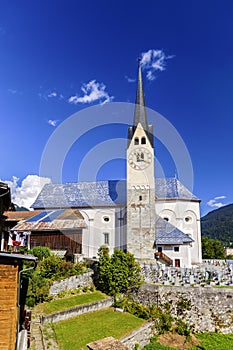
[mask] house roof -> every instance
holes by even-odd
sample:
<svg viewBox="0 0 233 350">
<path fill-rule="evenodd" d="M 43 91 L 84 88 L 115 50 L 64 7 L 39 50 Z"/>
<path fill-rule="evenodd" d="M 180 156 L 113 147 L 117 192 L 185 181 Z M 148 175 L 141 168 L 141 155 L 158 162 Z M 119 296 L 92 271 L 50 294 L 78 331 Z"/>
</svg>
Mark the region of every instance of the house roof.
<svg viewBox="0 0 233 350">
<path fill-rule="evenodd" d="M 58 210 L 47 210 L 41 211 L 35 215 L 28 219 L 24 221 L 20 221 L 17 225 L 12 228 L 12 230 L 17 231 L 51 231 L 77 229 L 86 227 L 85 221 L 79 210 L 71 209 L 60 209 Z"/>
<path fill-rule="evenodd" d="M 163 245 L 168 245 L 173 244 L 171 245 L 177 244 L 177 245 L 194 242 L 194 240 L 189 236 L 167 221 L 162 218 L 158 216 L 157 217 L 156 224 L 156 228 L 155 243 L 156 245 L 165 244 Z"/>
<path fill-rule="evenodd" d="M 34 208 L 70 208 L 78 207 L 76 208 L 89 207 L 105 207 L 126 206 L 126 188 L 127 184 L 126 180 L 107 180 L 105 181 L 68 183 L 60 184 L 46 184 L 35 201 L 32 206 Z M 155 197 L 158 199 L 173 199 L 198 200 L 185 186 L 180 183 L 180 181 L 174 178 L 166 178 L 168 179 L 157 178 L 155 181 Z"/>
<path fill-rule="evenodd" d="M 7 253 L 0 252 L 0 261 L 1 259 L 6 260 L 4 259 L 10 260 L 14 259 L 15 260 L 28 260 L 36 262 L 38 259 L 38 258 L 32 255 L 17 254 Z"/>
<path fill-rule="evenodd" d="M 42 211 L 40 210 L 37 210 L 33 211 L 8 211 L 4 212 L 4 214 L 6 217 L 6 222 L 12 221 L 16 221 L 17 222 L 22 220 L 26 220 L 40 213 Z"/>
</svg>

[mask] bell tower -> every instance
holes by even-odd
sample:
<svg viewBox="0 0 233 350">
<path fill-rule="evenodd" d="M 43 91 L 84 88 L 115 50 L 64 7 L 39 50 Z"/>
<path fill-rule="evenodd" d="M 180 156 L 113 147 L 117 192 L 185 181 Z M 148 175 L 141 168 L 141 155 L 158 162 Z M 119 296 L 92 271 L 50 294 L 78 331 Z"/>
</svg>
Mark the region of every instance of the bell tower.
<svg viewBox="0 0 233 350">
<path fill-rule="evenodd" d="M 154 167 L 154 145 L 153 126 L 148 124 L 146 112 L 143 86 L 141 65 L 139 60 L 138 73 L 138 81 L 133 126 L 129 126 L 128 131 L 127 164 L 127 251 L 133 253 L 138 260 L 143 260 L 154 259 L 155 225 L 155 190 Z"/>
</svg>

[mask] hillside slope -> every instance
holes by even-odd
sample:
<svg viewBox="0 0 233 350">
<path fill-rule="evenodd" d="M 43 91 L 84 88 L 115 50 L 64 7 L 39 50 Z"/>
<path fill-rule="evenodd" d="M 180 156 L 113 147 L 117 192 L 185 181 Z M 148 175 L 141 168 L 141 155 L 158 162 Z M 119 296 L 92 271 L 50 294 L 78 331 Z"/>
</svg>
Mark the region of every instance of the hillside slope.
<svg viewBox="0 0 233 350">
<path fill-rule="evenodd" d="M 233 204 L 231 204 L 222 207 L 209 213 L 203 217 L 201 219 L 202 235 L 211 238 L 217 239 L 221 241 L 226 245 L 229 246 L 231 241 L 233 244 Z"/>
</svg>

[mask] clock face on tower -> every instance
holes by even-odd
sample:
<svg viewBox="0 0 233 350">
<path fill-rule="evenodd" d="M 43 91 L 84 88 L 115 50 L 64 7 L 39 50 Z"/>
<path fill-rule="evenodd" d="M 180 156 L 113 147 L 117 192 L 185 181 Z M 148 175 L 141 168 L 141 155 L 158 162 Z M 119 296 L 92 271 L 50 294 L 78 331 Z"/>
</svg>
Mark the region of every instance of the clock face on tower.
<svg viewBox="0 0 233 350">
<path fill-rule="evenodd" d="M 137 170 L 142 170 L 148 167 L 150 164 L 152 160 L 152 156 L 151 152 L 147 149 L 143 147 L 137 147 L 132 151 L 131 151 L 128 158 L 128 162 L 131 167 Z"/>
</svg>

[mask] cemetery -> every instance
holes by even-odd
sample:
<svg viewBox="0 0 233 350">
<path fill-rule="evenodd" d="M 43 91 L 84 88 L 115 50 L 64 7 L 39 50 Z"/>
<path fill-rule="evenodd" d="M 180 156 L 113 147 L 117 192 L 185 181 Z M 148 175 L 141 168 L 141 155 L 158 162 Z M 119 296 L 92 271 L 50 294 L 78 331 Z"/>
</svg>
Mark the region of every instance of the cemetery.
<svg viewBox="0 0 233 350">
<path fill-rule="evenodd" d="M 203 263 L 199 265 L 195 265 L 190 268 L 179 268 L 166 266 L 163 264 L 158 263 L 156 264 L 142 264 L 141 266 L 144 278 L 146 283 L 152 284 L 172 286 L 201 286 L 205 287 L 210 286 L 218 286 L 222 287 L 231 286 L 233 287 L 233 260 L 203 260 Z"/>
</svg>

